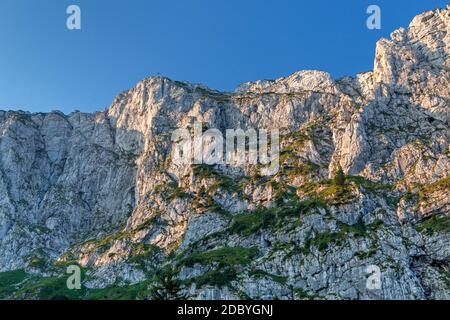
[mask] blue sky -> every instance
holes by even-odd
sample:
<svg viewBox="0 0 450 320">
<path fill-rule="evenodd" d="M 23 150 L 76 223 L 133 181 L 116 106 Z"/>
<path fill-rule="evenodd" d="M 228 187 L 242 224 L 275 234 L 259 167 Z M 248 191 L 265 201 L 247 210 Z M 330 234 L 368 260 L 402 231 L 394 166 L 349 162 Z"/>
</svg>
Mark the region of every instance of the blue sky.
<svg viewBox="0 0 450 320">
<path fill-rule="evenodd" d="M 330 72 L 334 78 L 372 69 L 375 44 L 380 37 L 386 37 L 398 27 L 407 25 L 414 16 L 423 11 L 445 6 L 448 1 L 432 0 L 351 0 L 345 1 L 319 0 L 311 1 L 289 0 L 100 0 L 0 0 L 0 109 L 18 109 L 43 112 L 57 109 L 67 113 L 77 109 L 83 111 L 96 111 L 106 109 L 117 94 L 131 87 L 146 76 L 162 74 L 173 79 L 201 83 L 220 90 L 233 90 L 239 83 L 260 79 L 272 79 L 305 69 L 318 69 Z M 82 31 L 69 31 L 66 27 L 66 8 L 72 4 L 80 5 L 82 13 Z M 382 12 L 382 30 L 370 30 L 366 28 L 366 9 L 371 4 L 380 5 Z"/>
</svg>

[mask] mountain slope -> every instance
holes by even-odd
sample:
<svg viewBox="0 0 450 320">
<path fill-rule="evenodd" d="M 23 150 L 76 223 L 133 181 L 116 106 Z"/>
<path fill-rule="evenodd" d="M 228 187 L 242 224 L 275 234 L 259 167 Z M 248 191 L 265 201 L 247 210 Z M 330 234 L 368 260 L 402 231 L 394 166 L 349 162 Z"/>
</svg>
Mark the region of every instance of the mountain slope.
<svg viewBox="0 0 450 320">
<path fill-rule="evenodd" d="M 242 84 L 234 93 L 222 93 L 205 87 L 158 77 L 146 78 L 134 88 L 119 95 L 108 110 L 92 114 L 0 112 L 0 272 L 0 279 L 7 282 L 0 298 L 49 298 L 61 292 L 74 298 L 145 298 L 157 272 L 172 265 L 191 298 L 206 299 L 292 299 L 315 298 L 340 299 L 450 299 L 449 103 L 450 71 L 449 49 L 450 7 L 424 13 L 414 18 L 407 30 L 399 29 L 377 43 L 374 71 L 334 81 L 329 74 L 319 71 L 301 71 L 281 79 Z M 261 176 L 257 166 L 195 165 L 177 165 L 173 160 L 171 134 L 176 128 L 191 128 L 195 121 L 203 123 L 204 129 L 280 129 L 280 169 L 274 176 Z M 65 265 L 80 264 L 86 271 L 83 290 L 75 292 L 65 291 Z M 374 265 L 381 271 L 381 289 L 369 289 L 367 280 Z M 343 185 L 334 180 L 340 167 L 345 172 L 347 182 Z"/>
</svg>

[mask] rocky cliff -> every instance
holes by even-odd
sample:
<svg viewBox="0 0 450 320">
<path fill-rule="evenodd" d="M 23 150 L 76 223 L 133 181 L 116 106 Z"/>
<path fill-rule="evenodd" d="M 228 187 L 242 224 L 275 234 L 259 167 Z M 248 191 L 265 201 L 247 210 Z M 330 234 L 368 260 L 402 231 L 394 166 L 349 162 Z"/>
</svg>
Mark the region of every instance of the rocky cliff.
<svg viewBox="0 0 450 320">
<path fill-rule="evenodd" d="M 148 78 L 118 96 L 106 111 L 90 114 L 76 112 L 68 115 L 60 113 L 0 112 L 0 297 L 18 299 L 51 298 L 58 294 L 78 298 L 149 298 L 155 275 L 171 266 L 180 282 L 184 293 L 196 299 L 450 299 L 450 157 L 449 151 L 450 93 L 450 10 L 449 6 L 416 16 L 408 28 L 394 31 L 390 40 L 382 39 L 377 44 L 373 71 L 335 80 L 325 71 L 301 71 L 281 79 L 242 84 L 235 92 L 223 93 L 201 86 L 159 77 Z M 177 128 L 190 128 L 195 121 L 202 122 L 204 129 L 280 129 L 280 169 L 272 176 L 261 176 L 257 166 L 207 165 L 203 164 L 177 165 L 173 160 L 171 134 Z M 71 291 L 65 287 L 65 267 L 74 263 L 83 267 L 83 289 Z M 380 285 L 374 288 L 367 284 L 374 270 L 379 270 Z M 335 179 L 341 167 L 345 175 L 344 184 Z"/>
</svg>

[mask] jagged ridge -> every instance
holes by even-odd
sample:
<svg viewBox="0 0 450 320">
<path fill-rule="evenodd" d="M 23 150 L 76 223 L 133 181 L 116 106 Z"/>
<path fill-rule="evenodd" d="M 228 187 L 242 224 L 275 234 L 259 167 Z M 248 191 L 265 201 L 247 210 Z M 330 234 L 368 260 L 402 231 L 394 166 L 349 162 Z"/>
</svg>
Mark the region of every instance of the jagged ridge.
<svg viewBox="0 0 450 320">
<path fill-rule="evenodd" d="M 89 288 L 136 290 L 143 299 L 157 270 L 171 263 L 192 298 L 263 298 L 440 299 L 449 298 L 449 154 L 449 7 L 424 13 L 414 18 L 407 30 L 400 29 L 378 42 L 373 71 L 333 81 L 328 73 L 317 71 L 300 71 L 286 78 L 243 84 L 233 93 L 222 93 L 205 87 L 158 77 L 146 78 L 134 88 L 119 95 L 108 110 L 92 114 L 0 112 L 0 271 L 26 269 L 17 276 L 22 289 L 15 287 L 1 296 L 25 298 L 45 297 L 39 280 L 29 274 L 48 277 L 59 291 L 64 265 L 76 262 L 88 270 L 84 285 Z M 282 133 L 281 171 L 269 180 L 259 176 L 255 167 L 232 168 L 224 166 L 177 166 L 171 162 L 170 134 L 174 128 L 187 128 L 196 119 L 210 128 L 279 128 Z M 367 290 L 365 269 L 372 264 L 382 269 L 383 290 Z M 348 179 L 344 187 L 332 182 L 338 167 L 342 167 Z M 78 294 L 75 298 L 91 297 L 93 289 Z M 12 273 L 2 273 L 0 279 Z"/>
</svg>

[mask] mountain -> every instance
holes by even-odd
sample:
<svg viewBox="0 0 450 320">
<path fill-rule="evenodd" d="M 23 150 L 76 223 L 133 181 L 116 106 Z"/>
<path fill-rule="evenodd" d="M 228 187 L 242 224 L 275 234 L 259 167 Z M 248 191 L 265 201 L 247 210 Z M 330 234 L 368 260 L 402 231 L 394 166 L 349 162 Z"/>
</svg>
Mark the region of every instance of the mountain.
<svg viewBox="0 0 450 320">
<path fill-rule="evenodd" d="M 42 299 L 60 296 L 89 299 L 152 298 L 152 290 L 163 272 L 173 273 L 182 293 L 196 299 L 450 299 L 450 157 L 449 151 L 450 93 L 450 6 L 415 16 L 408 29 L 394 30 L 390 40 L 381 39 L 377 44 L 373 71 L 335 80 L 323 71 L 301 71 L 284 78 L 242 84 L 233 92 L 219 92 L 203 86 L 157 77 L 148 78 L 117 96 L 108 110 L 91 114 L 76 112 L 66 115 L 59 112 L 43 113 L 0 111 L 0 299 Z M 279 170 L 272 175 L 261 174 L 261 165 L 201 164 L 181 164 L 174 161 L 173 130 L 185 128 L 191 132 L 196 122 L 201 123 L 202 130 L 217 129 L 222 133 L 229 129 L 279 130 L 280 142 Z M 83 268 L 82 290 L 69 290 L 66 286 L 66 267 L 75 264 Z"/>
</svg>

